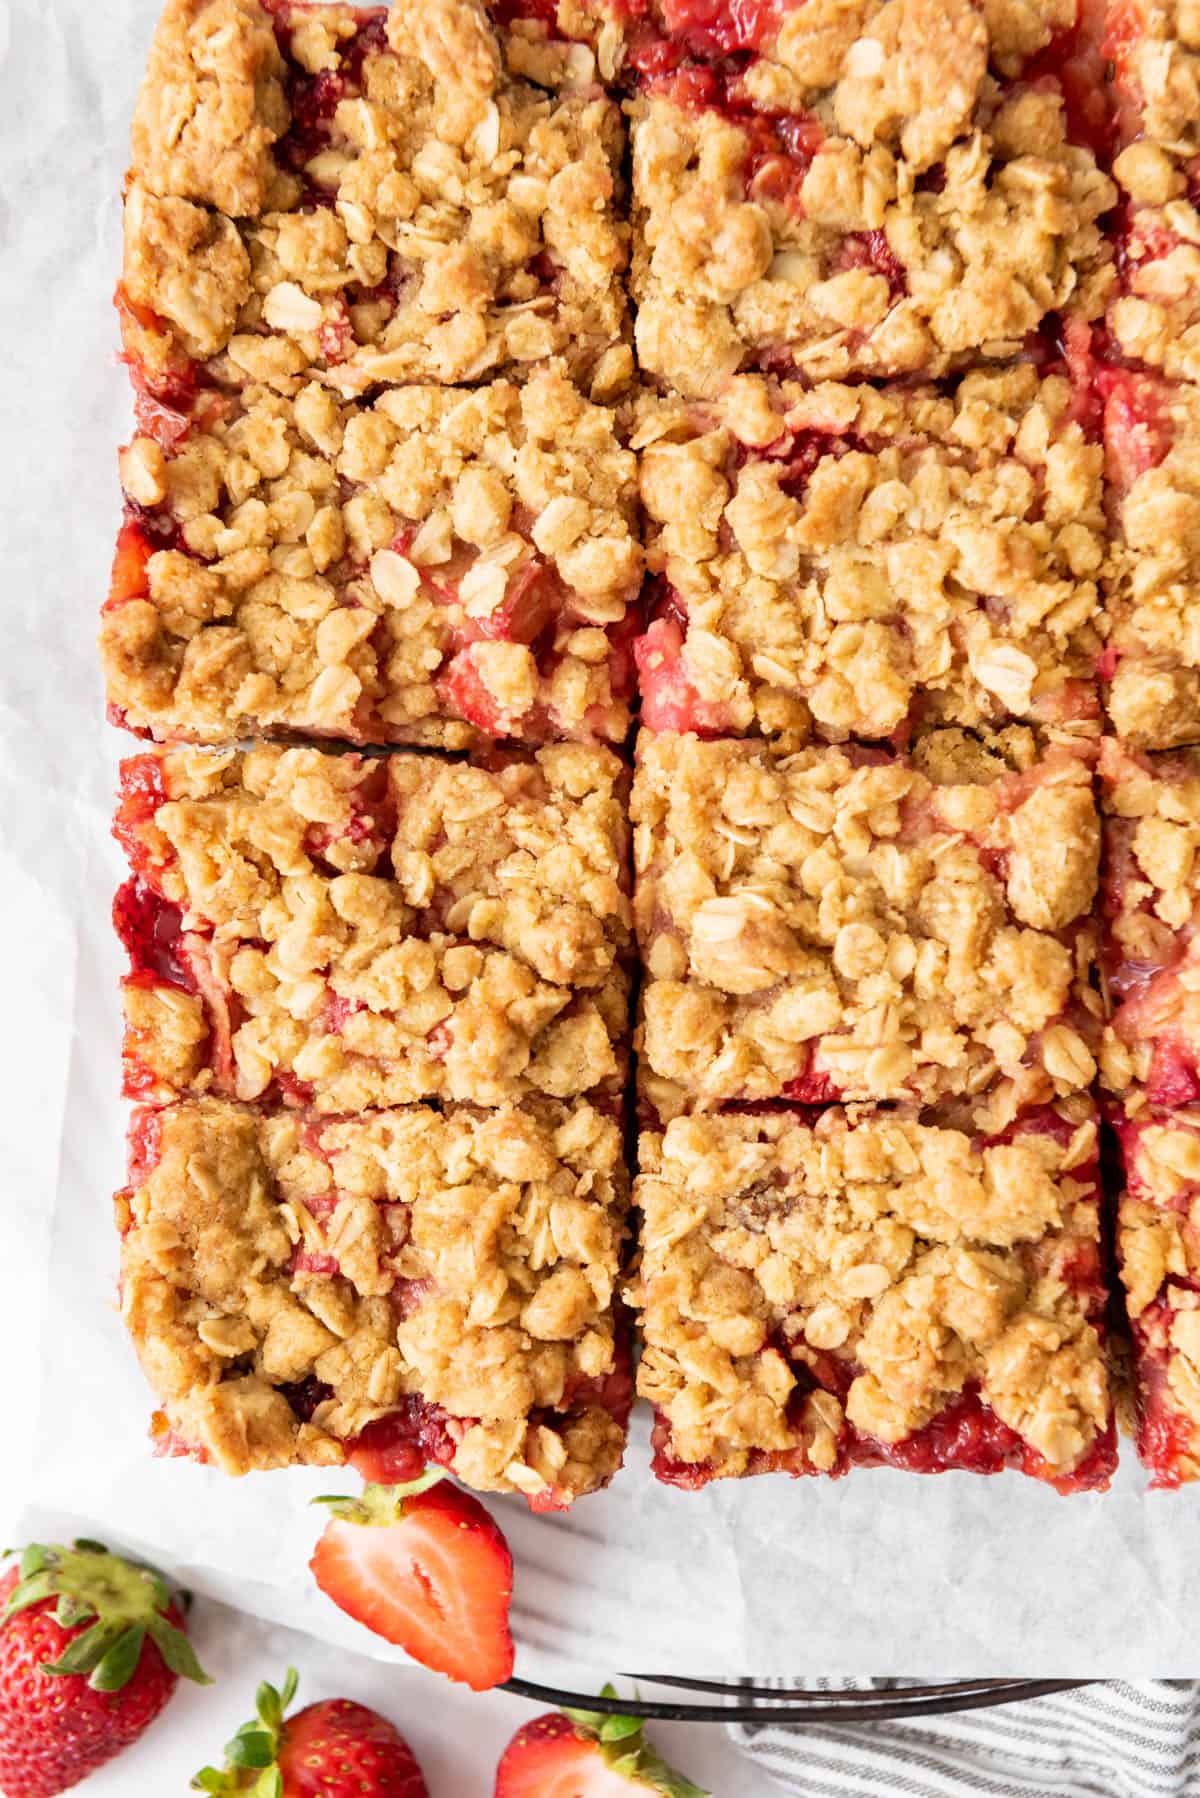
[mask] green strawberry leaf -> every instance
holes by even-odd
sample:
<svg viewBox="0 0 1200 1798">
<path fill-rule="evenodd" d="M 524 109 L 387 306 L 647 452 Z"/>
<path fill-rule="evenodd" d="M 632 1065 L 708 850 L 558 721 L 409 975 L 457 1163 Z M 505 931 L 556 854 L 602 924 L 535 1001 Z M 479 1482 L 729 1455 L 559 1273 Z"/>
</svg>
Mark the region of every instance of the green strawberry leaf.
<svg viewBox="0 0 1200 1798">
<path fill-rule="evenodd" d="M 298 1678 L 295 1668 L 289 1667 L 281 1688 L 277 1689 L 268 1682 L 262 1682 L 255 1693 L 256 1716 L 240 1728 L 226 1747 L 226 1765 L 224 1769 L 204 1768 L 192 1780 L 193 1789 L 214 1794 L 238 1793 L 241 1798 L 283 1798 L 282 1776 L 275 1761 L 286 1712 L 296 1694 Z M 247 1784 L 246 1772 L 256 1772 L 259 1776 Z"/>
<path fill-rule="evenodd" d="M 75 1627 L 87 1621 L 95 1615 L 91 1606 L 85 1601 L 74 1598 L 66 1593 L 59 1597 L 55 1610 L 55 1621 L 61 1628 L 68 1629 Z"/>
<path fill-rule="evenodd" d="M 22 1552 L 19 1569 L 22 1582 L 42 1571 L 49 1563 L 48 1551 L 42 1544 L 31 1544 Z"/>
<path fill-rule="evenodd" d="M 121 1690 L 131 1679 L 139 1661 L 146 1634 L 145 1626 L 135 1624 L 124 1630 L 94 1669 L 88 1683 L 92 1689 L 103 1692 L 115 1692 Z"/>
<path fill-rule="evenodd" d="M 226 1752 L 229 1759 L 235 1766 L 254 1769 L 267 1768 L 275 1761 L 276 1741 L 273 1734 L 247 1725 L 226 1745 Z"/>
<path fill-rule="evenodd" d="M 72 1629 L 96 1620 L 68 1643 L 57 1661 L 44 1663 L 44 1671 L 55 1676 L 85 1675 L 97 1690 L 118 1691 L 134 1675 L 147 1634 L 153 1638 L 170 1670 L 197 1683 L 209 1683 L 187 1638 L 166 1615 L 173 1601 L 170 1586 L 159 1570 L 120 1558 L 96 1541 L 80 1537 L 71 1548 L 56 1544 L 31 1544 L 22 1553 L 21 1576 L 5 1604 L 3 1620 L 44 1601 L 55 1600 L 55 1619 L 62 1629 Z"/>
<path fill-rule="evenodd" d="M 90 1676 L 125 1631 L 125 1624 L 99 1621 L 69 1642 L 55 1663 L 42 1663 L 42 1671 L 50 1675 L 69 1676 Z"/>
<path fill-rule="evenodd" d="M 184 1632 L 164 1617 L 156 1616 L 149 1621 L 147 1628 L 169 1670 L 176 1675 L 201 1685 L 214 1683 L 201 1666 L 191 1642 Z"/>
<path fill-rule="evenodd" d="M 650 1745 L 646 1744 L 643 1748 L 641 1756 L 640 1776 L 666 1798 L 711 1798 L 709 1794 L 686 1777 L 669 1766 Z"/>
<path fill-rule="evenodd" d="M 426 1491 L 446 1477 L 443 1468 L 428 1467 L 415 1480 L 390 1486 L 368 1483 L 358 1497 L 341 1495 L 323 1495 L 311 1500 L 315 1504 L 328 1507 L 333 1515 L 345 1521 L 359 1524 L 384 1526 L 394 1524 L 403 1514 L 403 1501 Z"/>
<path fill-rule="evenodd" d="M 619 1715 L 606 1715 L 600 1725 L 599 1738 L 602 1743 L 614 1743 L 639 1734 L 642 1728 L 642 1721 L 635 1717 Z"/>
</svg>

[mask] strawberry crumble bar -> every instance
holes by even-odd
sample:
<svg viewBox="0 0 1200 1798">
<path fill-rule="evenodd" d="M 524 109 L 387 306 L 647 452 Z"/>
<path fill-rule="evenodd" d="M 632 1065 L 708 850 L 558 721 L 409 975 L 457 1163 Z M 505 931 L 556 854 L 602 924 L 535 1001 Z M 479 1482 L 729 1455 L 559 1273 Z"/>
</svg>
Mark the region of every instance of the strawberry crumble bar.
<svg viewBox="0 0 1200 1798">
<path fill-rule="evenodd" d="M 1101 315 L 1113 283 L 1112 256 L 1100 222 L 1116 201 L 1116 188 L 1093 154 L 1104 125 L 1100 56 L 1077 31 L 1075 0 L 803 0 L 754 0 L 743 9 L 662 5 L 682 22 L 678 33 L 630 52 L 639 90 L 632 112 L 636 340 L 642 367 L 687 395 L 712 395 L 739 368 L 770 367 L 814 379 L 928 373 L 1019 354 L 1031 335 L 1061 316 L 1088 319 Z M 686 21 L 692 13 L 733 37 L 706 59 L 690 55 Z"/>
<path fill-rule="evenodd" d="M 1102 669 L 1108 680 L 1106 705 L 1117 735 L 1136 748 L 1163 749 L 1200 740 L 1200 388 L 1123 370 L 1108 370 L 1100 378 L 1104 401 L 1104 428 L 1114 534 L 1106 599 L 1110 634 Z"/>
<path fill-rule="evenodd" d="M 124 984 L 126 1095 L 155 1103 L 208 1094 L 343 1114 L 434 1097 L 492 1105 L 538 1092 L 562 1099 L 597 1088 L 618 1095 L 626 1062 L 629 926 L 623 767 L 609 751 L 565 744 L 479 768 L 406 753 L 375 760 L 308 749 L 162 750 L 125 761 L 116 829 L 134 873 L 117 898 L 114 916 L 132 965 Z"/>
<path fill-rule="evenodd" d="M 645 1339 L 637 1390 L 657 1408 L 654 1472 L 665 1482 L 691 1489 L 716 1478 L 768 1472 L 841 1474 L 851 1466 L 890 1464 L 914 1471 L 1018 1469 L 1068 1492 L 1105 1487 L 1115 1464 L 1115 1435 L 1103 1349 L 1104 1284 L 1100 1254 L 1097 1117 L 1091 1099 L 1080 1097 L 1027 1114 L 1000 1135 L 979 1136 L 925 1121 L 915 1112 L 786 1112 L 679 1118 L 642 1138 L 635 1201 L 644 1212 L 642 1267 L 630 1296 L 641 1310 Z"/>
<path fill-rule="evenodd" d="M 1123 195 L 1116 242 L 1120 289 L 1108 312 L 1108 326 L 1115 346 L 1124 358 L 1191 380 L 1200 377 L 1200 18 L 1191 0 L 1119 0 L 1109 8 L 1104 48 L 1112 67 L 1119 148 L 1112 169 Z"/>
<path fill-rule="evenodd" d="M 1098 580 L 1104 564 L 1103 450 L 1077 420 L 1071 382 L 1022 366 L 967 375 L 950 390 L 821 384 L 810 389 L 757 376 L 734 377 L 712 403 L 650 397 L 639 404 L 635 434 L 656 602 L 654 620 L 634 648 L 641 676 L 643 722 L 655 729 L 730 735 L 750 731 L 905 741 L 914 724 L 988 726 L 1016 718 L 1096 729 L 1100 707 L 1094 669 L 1103 648 Z"/>
<path fill-rule="evenodd" d="M 1125 1164 L 1125 1190 L 1120 1202 L 1117 1238 L 1118 1258 L 1135 1348 L 1137 1448 L 1155 1487 L 1173 1487 L 1200 1478 L 1200 1120 L 1185 1113 L 1166 1113 L 1116 1120 Z"/>
<path fill-rule="evenodd" d="M 1200 751 L 1155 756 L 1139 755 L 1107 739 L 1102 746 L 1100 768 L 1105 802 L 1104 917 L 1101 960 L 1111 1013 L 1101 1060 L 1107 1086 L 1124 1096 L 1128 1109 L 1185 1107 L 1200 1099 L 1200 817 Z"/>
<path fill-rule="evenodd" d="M 197 383 L 227 388 L 262 382 L 287 395 L 313 377 L 345 397 L 413 379 L 461 382 L 562 354 L 597 398 L 619 391 L 633 373 L 623 285 L 628 229 L 618 215 L 624 138 L 618 106 L 597 85 L 594 53 L 584 45 L 549 44 L 527 23 L 498 26 L 477 0 L 399 0 L 389 9 L 250 0 L 168 0 L 152 46 L 133 126 L 132 165 L 126 193 L 124 270 L 118 296 L 128 360 L 139 388 L 170 403 Z"/>
<path fill-rule="evenodd" d="M 472 391 L 421 385 L 390 390 L 358 409 L 311 381 L 290 398 L 256 385 L 235 397 L 201 393 L 185 415 L 149 417 L 120 460 L 127 507 L 100 637 L 110 704 L 120 723 L 155 738 L 227 741 L 238 736 L 304 733 L 362 743 L 406 742 L 461 749 L 483 734 L 537 741 L 563 736 L 621 741 L 627 732 L 642 551 L 635 535 L 636 465 L 609 411 L 584 400 L 561 370 L 545 370 L 520 388 L 503 380 Z"/>
<path fill-rule="evenodd" d="M 497 1110 L 404 1108 L 335 1119 L 285 1111 L 268 1117 L 224 1101 L 206 1100 L 133 1116 L 128 1187 L 115 1200 L 122 1241 L 121 1309 L 148 1379 L 163 1404 L 154 1426 L 162 1452 L 190 1454 L 233 1474 L 300 1464 L 357 1463 L 372 1478 L 384 1463 L 399 1480 L 433 1460 L 480 1490 L 523 1492 L 536 1509 L 559 1508 L 607 1483 L 620 1465 L 632 1391 L 612 1308 L 627 1194 L 618 1124 L 589 1105 L 542 1102 Z"/>
<path fill-rule="evenodd" d="M 710 1109 L 731 1101 L 929 1100 L 987 1093 L 987 1128 L 1001 1129 L 1026 1109 L 1086 1090 L 1094 1078 L 1101 998 L 1091 985 L 1099 835 L 1088 747 L 1072 741 L 1037 752 L 1030 731 L 1012 730 L 1001 754 L 954 732 L 933 733 L 910 759 L 862 749 L 810 749 L 784 755 L 764 744 L 642 733 L 632 803 L 635 832 L 635 917 L 646 972 L 639 1048 L 643 1099 L 665 1121 L 690 1105 Z"/>
</svg>

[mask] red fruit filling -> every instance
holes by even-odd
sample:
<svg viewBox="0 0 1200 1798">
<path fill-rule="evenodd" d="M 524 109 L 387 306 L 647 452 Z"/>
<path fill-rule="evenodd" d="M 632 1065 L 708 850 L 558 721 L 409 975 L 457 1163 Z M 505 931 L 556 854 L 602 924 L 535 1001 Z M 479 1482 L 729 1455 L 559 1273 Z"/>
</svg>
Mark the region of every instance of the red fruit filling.
<svg viewBox="0 0 1200 1798">
<path fill-rule="evenodd" d="M 893 298 L 898 298 L 907 292 L 907 277 L 903 266 L 893 252 L 884 231 L 877 229 L 869 232 L 852 234 L 846 238 L 833 260 L 833 267 L 836 272 L 859 268 L 868 269 L 883 276 L 887 281 Z"/>
<path fill-rule="evenodd" d="M 408 1395 L 387 1415 L 368 1424 L 347 1446 L 348 1460 L 367 1483 L 398 1484 L 417 1478 L 427 1464 L 449 1467 L 456 1451 L 457 1440 L 469 1425 L 416 1395 Z"/>
<path fill-rule="evenodd" d="M 731 728 L 727 710 L 721 705 L 703 700 L 688 676 L 682 660 L 684 633 L 675 617 L 665 616 L 656 619 L 634 644 L 634 657 L 641 683 L 643 725 L 653 730 L 716 736 Z"/>
<path fill-rule="evenodd" d="M 149 592 L 147 565 L 156 548 L 140 522 L 130 519 L 123 524 L 119 532 L 113 564 L 106 610 L 137 598 L 145 598 Z"/>
<path fill-rule="evenodd" d="M 182 943 L 182 911 L 160 896 L 138 876 L 134 876 L 119 889 L 113 903 L 113 923 L 130 959 L 133 979 L 153 983 L 162 982 L 193 995 L 200 990 L 196 974 Z"/>
<path fill-rule="evenodd" d="M 661 28 L 648 16 L 652 11 L 648 0 L 618 0 L 617 11 L 627 19 L 628 61 L 640 74 L 651 75 L 676 67 L 687 58 L 722 59 L 756 51 L 777 35 L 782 17 L 787 9 L 786 0 L 663 0 L 658 9 L 662 21 Z"/>
<path fill-rule="evenodd" d="M 1101 163 L 1108 161 L 1114 145 L 1115 121 L 1106 64 L 1110 58 L 1104 37 L 1106 0 L 1079 0 L 1075 24 L 1054 36 L 1048 45 L 1024 66 L 1020 77 L 1024 83 L 1051 86 L 1062 95 L 1069 141 L 1090 149 Z"/>
<path fill-rule="evenodd" d="M 1011 1468 L 1050 1484 L 1062 1494 L 1106 1489 L 1116 1466 L 1116 1430 L 1111 1420 L 1075 1469 L 1068 1473 L 1055 1473 L 1040 1454 L 997 1417 L 972 1385 L 915 1434 L 897 1443 L 885 1443 L 856 1433 L 850 1453 L 853 1465 L 868 1467 L 886 1465 L 925 1475 L 955 1470 L 991 1475 Z"/>
<path fill-rule="evenodd" d="M 1103 426 L 1109 479 L 1121 490 L 1126 492 L 1141 475 L 1160 464 L 1170 449 L 1172 440 L 1168 384 L 1153 377 L 1112 369 L 1099 372 L 1096 383 L 1104 401 Z"/>
<path fill-rule="evenodd" d="M 1147 1346 L 1150 1325 L 1157 1318 L 1161 1334 L 1165 1332 L 1169 1307 L 1165 1300 L 1160 1300 L 1134 1324 L 1134 1336 L 1138 1354 L 1138 1376 L 1136 1449 L 1140 1460 L 1152 1475 L 1151 1488 L 1157 1490 L 1177 1489 L 1185 1475 L 1184 1461 L 1197 1453 L 1194 1425 L 1179 1410 L 1170 1389 L 1167 1362 Z"/>
<path fill-rule="evenodd" d="M 168 798 L 162 775 L 162 766 L 158 756 L 147 754 L 126 759 L 121 763 L 118 807 L 111 833 L 121 845 L 134 872 L 143 874 L 161 867 L 154 859 L 145 838 L 146 827 L 151 825 L 159 808 Z"/>
<path fill-rule="evenodd" d="M 803 113 L 761 110 L 741 100 L 732 89 L 738 73 L 691 64 L 650 75 L 645 86 L 683 109 L 718 111 L 743 133 L 747 144 L 740 174 L 745 187 L 758 200 L 772 200 L 798 213 L 802 208 L 800 191 L 825 134 L 818 120 Z"/>
</svg>

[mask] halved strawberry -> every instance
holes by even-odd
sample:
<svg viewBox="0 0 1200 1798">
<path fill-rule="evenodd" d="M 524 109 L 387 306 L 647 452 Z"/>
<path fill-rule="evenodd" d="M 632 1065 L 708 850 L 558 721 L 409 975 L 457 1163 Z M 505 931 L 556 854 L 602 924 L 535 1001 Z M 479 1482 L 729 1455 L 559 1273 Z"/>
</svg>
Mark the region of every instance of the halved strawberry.
<svg viewBox="0 0 1200 1798">
<path fill-rule="evenodd" d="M 348 1615 L 430 1668 L 480 1691 L 507 1681 L 513 1672 L 514 1652 L 508 1621 L 512 1590 L 512 1557 L 503 1536 L 481 1503 L 432 1472 L 405 1486 L 366 1485 L 361 1498 L 319 1499 L 334 1511 L 309 1564 L 319 1587 Z"/>
<path fill-rule="evenodd" d="M 641 1721 L 625 1715 L 572 1711 L 547 1713 L 518 1730 L 497 1766 L 493 1798 L 624 1798 L 632 1791 L 659 1793 L 664 1798 L 708 1798 L 701 1788 L 668 1766 L 646 1740 Z M 613 1687 L 606 1684 L 601 1695 L 607 1699 L 616 1697 Z"/>
</svg>

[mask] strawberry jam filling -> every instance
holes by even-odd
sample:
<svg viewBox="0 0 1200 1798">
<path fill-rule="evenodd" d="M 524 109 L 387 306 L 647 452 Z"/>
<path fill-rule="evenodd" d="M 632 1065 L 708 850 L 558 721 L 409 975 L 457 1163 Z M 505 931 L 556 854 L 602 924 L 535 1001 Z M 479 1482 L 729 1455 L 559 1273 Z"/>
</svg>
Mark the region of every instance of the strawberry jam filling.
<svg viewBox="0 0 1200 1798">
<path fill-rule="evenodd" d="M 1163 1339 L 1169 1326 L 1169 1304 L 1162 1298 L 1134 1324 L 1134 1337 L 1138 1355 L 1138 1378 L 1136 1446 L 1139 1459 L 1151 1474 L 1151 1489 L 1172 1490 L 1192 1476 L 1190 1465 L 1200 1451 L 1195 1424 L 1180 1408 L 1170 1386 L 1168 1356 L 1150 1342 Z"/>
<path fill-rule="evenodd" d="M 163 983 L 194 995 L 199 991 L 197 976 L 183 942 L 182 911 L 160 896 L 138 876 L 134 876 L 118 889 L 113 908 L 113 922 L 118 935 L 129 956 L 133 980 L 145 983 Z"/>
<path fill-rule="evenodd" d="M 1112 1418 L 1071 1472 L 1056 1471 L 1034 1448 L 999 1418 L 982 1399 L 977 1388 L 969 1385 L 958 1399 L 942 1409 L 927 1425 L 898 1443 L 887 1443 L 856 1433 L 849 1454 L 854 1465 L 864 1467 L 891 1466 L 905 1471 L 925 1474 L 958 1471 L 989 1475 L 1012 1469 L 1049 1484 L 1062 1495 L 1091 1490 L 1106 1491 L 1116 1466 L 1116 1427 Z"/>
<path fill-rule="evenodd" d="M 632 647 L 641 685 L 643 726 L 659 732 L 692 732 L 704 736 L 719 736 L 731 728 L 728 712 L 721 704 L 704 700 L 691 680 L 683 659 L 684 633 L 677 617 L 669 613 L 655 620 Z"/>
</svg>

